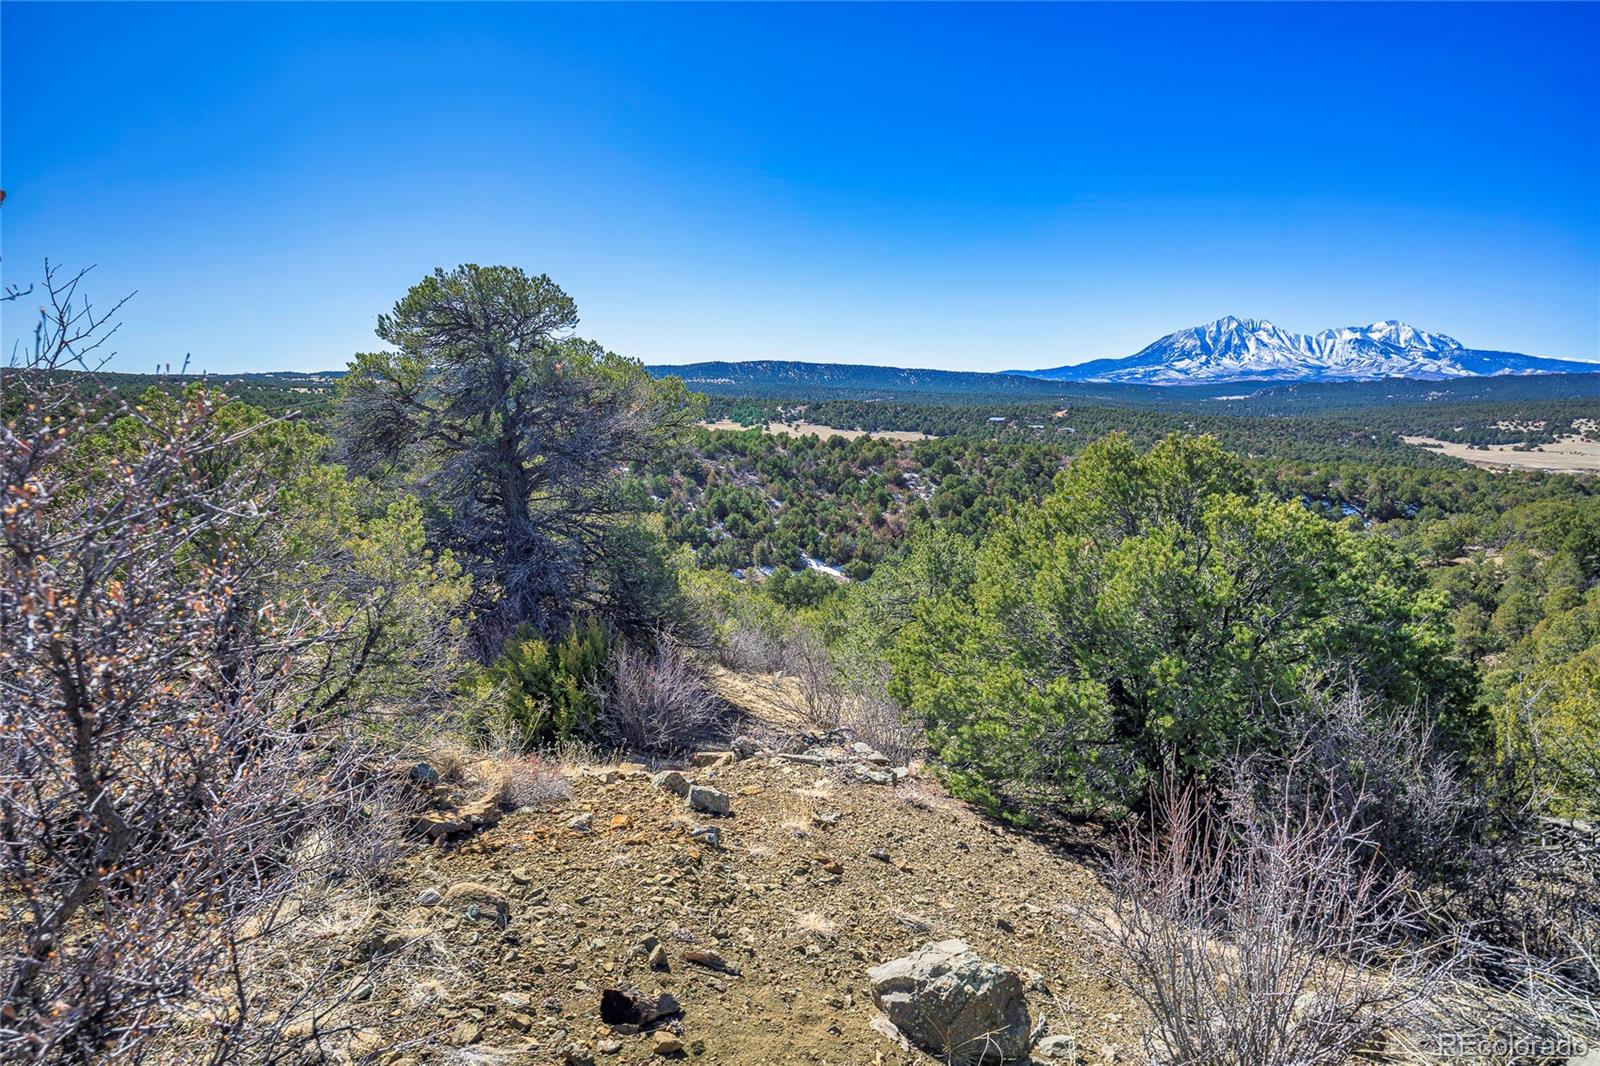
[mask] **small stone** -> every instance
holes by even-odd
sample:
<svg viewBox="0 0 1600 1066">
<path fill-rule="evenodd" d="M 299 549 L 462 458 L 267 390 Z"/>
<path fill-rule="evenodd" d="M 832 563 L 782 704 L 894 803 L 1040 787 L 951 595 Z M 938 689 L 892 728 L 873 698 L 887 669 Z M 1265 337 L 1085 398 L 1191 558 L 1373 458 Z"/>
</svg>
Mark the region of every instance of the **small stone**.
<svg viewBox="0 0 1600 1066">
<path fill-rule="evenodd" d="M 511 869 L 510 876 L 513 883 L 519 885 L 526 885 L 531 883 L 533 879 L 532 875 L 525 866 L 516 866 Z"/>
<path fill-rule="evenodd" d="M 654 1033 L 652 1050 L 654 1054 L 662 1056 L 680 1054 L 683 1050 L 683 1043 L 677 1036 L 666 1030 L 659 1030 Z"/>
<path fill-rule="evenodd" d="M 509 1024 L 514 1028 L 522 1032 L 528 1032 L 534 1026 L 534 1017 L 523 1013 L 511 1012 L 506 1016 Z"/>
<path fill-rule="evenodd" d="M 855 756 L 868 762 L 880 765 L 887 765 L 890 760 L 871 746 L 861 742 L 856 742 L 851 745 L 851 751 Z"/>
<path fill-rule="evenodd" d="M 437 786 L 440 780 L 440 775 L 436 769 L 426 762 L 417 762 L 409 769 L 408 776 L 413 783 L 427 787 Z"/>
<path fill-rule="evenodd" d="M 436 889 L 431 887 L 423 890 L 418 896 L 416 900 L 417 905 L 425 907 L 430 907 L 437 906 L 442 900 L 442 894 Z"/>
<path fill-rule="evenodd" d="M 1072 1036 L 1058 1034 L 1044 1037 L 1035 1047 L 1033 1054 L 1035 1058 L 1051 1061 L 1070 1062 L 1077 1058 L 1076 1041 Z"/>
<path fill-rule="evenodd" d="M 738 758 L 733 751 L 703 751 L 691 754 L 691 763 L 695 766 L 705 768 L 719 768 L 731 764 Z"/>
<path fill-rule="evenodd" d="M 623 1045 L 620 1041 L 613 1039 L 604 1039 L 597 1042 L 596 1046 L 596 1050 L 603 1054 L 617 1054 L 621 1052 Z"/>
<path fill-rule="evenodd" d="M 488 886 L 477 882 L 464 881 L 454 884 L 445 891 L 442 901 L 452 912 L 472 920 L 482 920 L 494 922 L 504 925 L 509 915 L 509 902 L 503 894 Z"/>
<path fill-rule="evenodd" d="M 868 852 L 870 858 L 886 863 L 891 861 L 889 853 L 885 849 L 879 848 L 875 848 Z"/>
<path fill-rule="evenodd" d="M 651 779 L 655 786 L 680 797 L 686 797 L 689 793 L 691 785 L 687 779 L 681 772 L 674 770 L 669 770 L 655 774 Z"/>
<path fill-rule="evenodd" d="M 592 814 L 589 812 L 581 812 L 570 819 L 567 823 L 567 828 L 580 832 L 590 832 L 592 828 Z"/>
<path fill-rule="evenodd" d="M 346 1046 L 347 1053 L 352 1060 L 359 1061 L 374 1054 L 386 1046 L 386 1042 L 380 1033 L 372 1029 L 358 1029 L 350 1038 Z"/>
<path fill-rule="evenodd" d="M 482 1029 L 478 1023 L 473 1021 L 465 1021 L 455 1027 L 450 1036 L 450 1042 L 455 1046 L 467 1046 L 478 1042 L 481 1038 Z"/>
<path fill-rule="evenodd" d="M 830 827 L 837 824 L 841 816 L 839 812 L 820 810 L 812 813 L 811 818 L 813 825 L 820 827 Z"/>
<path fill-rule="evenodd" d="M 690 830 L 691 838 L 698 840 L 713 848 L 720 847 L 721 843 L 721 830 L 715 826 L 697 826 Z"/>
<path fill-rule="evenodd" d="M 695 785 L 689 789 L 687 799 L 690 807 L 705 813 L 722 816 L 730 813 L 731 805 L 728 795 L 710 786 Z"/>
<path fill-rule="evenodd" d="M 695 949 L 684 952 L 683 957 L 687 962 L 710 969 L 735 975 L 739 974 L 740 970 L 730 964 L 718 953 L 714 951 L 699 949 Z"/>
<path fill-rule="evenodd" d="M 733 738 L 729 745 L 731 752 L 741 759 L 750 759 L 760 752 L 761 748 L 760 744 L 752 738 L 745 736 Z"/>
<path fill-rule="evenodd" d="M 609 824 L 610 828 L 615 829 L 621 829 L 631 827 L 633 823 L 632 819 L 629 815 L 623 814 L 618 814 L 611 817 Z"/>
<path fill-rule="evenodd" d="M 653 948 L 648 955 L 647 962 L 651 970 L 663 971 L 669 969 L 669 959 L 664 946 L 658 943 Z"/>
</svg>

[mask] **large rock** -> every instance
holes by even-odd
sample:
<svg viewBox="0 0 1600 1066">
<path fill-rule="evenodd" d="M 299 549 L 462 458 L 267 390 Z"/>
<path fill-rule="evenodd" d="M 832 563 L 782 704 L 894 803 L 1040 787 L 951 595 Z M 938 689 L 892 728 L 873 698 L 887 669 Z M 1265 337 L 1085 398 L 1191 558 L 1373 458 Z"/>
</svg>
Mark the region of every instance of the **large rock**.
<svg viewBox="0 0 1600 1066">
<path fill-rule="evenodd" d="M 706 813 L 716 815 L 727 815 L 730 811 L 730 799 L 724 792 L 708 786 L 693 785 L 687 795 L 687 802 L 691 808 Z"/>
<path fill-rule="evenodd" d="M 1030 1024 L 1020 976 L 1008 968 L 982 960 L 961 940 L 951 940 L 927 944 L 911 954 L 871 969 L 869 975 L 876 1004 L 909 1041 L 943 1060 L 961 1066 L 1015 1062 L 1027 1058 L 1030 1040 Z"/>
</svg>

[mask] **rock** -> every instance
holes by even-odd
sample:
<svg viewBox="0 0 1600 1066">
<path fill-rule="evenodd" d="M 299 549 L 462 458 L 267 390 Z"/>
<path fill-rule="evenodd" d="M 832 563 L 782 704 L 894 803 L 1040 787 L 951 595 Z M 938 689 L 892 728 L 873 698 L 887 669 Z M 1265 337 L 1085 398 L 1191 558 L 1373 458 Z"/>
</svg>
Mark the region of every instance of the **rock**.
<svg viewBox="0 0 1600 1066">
<path fill-rule="evenodd" d="M 570 819 L 567 823 L 567 828 L 580 832 L 590 832 L 592 828 L 592 814 L 589 812 L 581 812 Z"/>
<path fill-rule="evenodd" d="M 509 917 L 509 902 L 505 896 L 489 886 L 477 882 L 463 881 L 450 886 L 443 895 L 442 902 L 451 912 L 473 920 L 485 920 L 504 925 Z"/>
<path fill-rule="evenodd" d="M 351 1060 L 359 1062 L 386 1048 L 389 1044 L 378 1031 L 368 1028 L 355 1030 L 346 1045 L 346 1053 Z"/>
<path fill-rule="evenodd" d="M 1007 968 L 981 959 L 961 940 L 928 943 L 914 953 L 868 970 L 874 1000 L 887 1017 L 911 1043 L 957 1066 L 974 1066 L 1020 1061 L 1027 1057 L 1030 1040 L 1030 1024 L 1020 976 Z"/>
<path fill-rule="evenodd" d="M 631 1026 L 635 1029 L 649 1025 L 662 1018 L 681 1012 L 681 1006 L 674 996 L 669 993 L 650 996 L 630 988 L 609 988 L 602 991 L 599 1011 L 602 1022 L 614 1026 Z"/>
<path fill-rule="evenodd" d="M 683 1045 L 680 1038 L 666 1030 L 659 1030 L 654 1033 L 652 1050 L 654 1054 L 663 1056 L 680 1054 L 683 1050 Z"/>
<path fill-rule="evenodd" d="M 507 1023 L 519 1031 L 525 1033 L 531 1030 L 535 1022 L 533 1017 L 524 1013 L 516 1012 L 509 1012 L 506 1016 Z"/>
<path fill-rule="evenodd" d="M 851 752 L 857 758 L 879 765 L 888 765 L 890 760 L 871 746 L 861 742 L 856 742 L 851 745 Z"/>
<path fill-rule="evenodd" d="M 411 766 L 408 772 L 408 777 L 411 782 L 426 787 L 436 786 L 440 781 L 440 774 L 436 769 L 426 762 L 417 762 Z"/>
<path fill-rule="evenodd" d="M 423 890 L 416 899 L 416 904 L 425 907 L 433 907 L 438 905 L 442 900 L 442 894 L 435 888 L 430 887 Z"/>
<path fill-rule="evenodd" d="M 669 961 L 667 953 L 663 945 L 657 944 L 650 952 L 647 959 L 647 963 L 652 970 L 663 971 L 669 969 Z"/>
<path fill-rule="evenodd" d="M 617 1054 L 621 1052 L 623 1048 L 622 1042 L 614 1039 L 604 1039 L 597 1042 L 596 1046 L 596 1050 L 603 1054 Z"/>
<path fill-rule="evenodd" d="M 455 1027 L 448 1038 L 450 1043 L 458 1047 L 470 1045 L 476 1043 L 481 1039 L 482 1027 L 475 1021 L 464 1021 Z"/>
<path fill-rule="evenodd" d="M 891 770 L 882 768 L 863 762 L 853 762 L 848 765 L 849 773 L 858 780 L 865 783 L 881 785 L 893 784 L 897 779 Z"/>
<path fill-rule="evenodd" d="M 733 751 L 704 751 L 693 753 L 690 758 L 691 764 L 698 767 L 714 769 L 730 765 L 738 759 Z"/>
<path fill-rule="evenodd" d="M 721 847 L 721 829 L 715 826 L 696 826 L 689 831 L 691 838 L 701 841 L 709 847 Z"/>
<path fill-rule="evenodd" d="M 1053 1035 L 1044 1037 L 1035 1047 L 1033 1054 L 1036 1060 L 1067 1062 L 1075 1062 L 1077 1055 L 1076 1041 L 1073 1037 L 1066 1035 Z"/>
<path fill-rule="evenodd" d="M 468 831 L 471 827 L 469 823 L 452 812 L 424 812 L 413 816 L 411 826 L 413 831 L 435 841 L 441 840 L 452 835 Z"/>
<path fill-rule="evenodd" d="M 681 772 L 674 770 L 669 770 L 654 774 L 651 780 L 655 786 L 680 797 L 687 797 L 691 787 L 689 781 Z"/>
<path fill-rule="evenodd" d="M 830 827 L 837 824 L 841 816 L 839 812 L 819 810 L 813 812 L 811 816 L 812 824 L 818 827 Z"/>
<path fill-rule="evenodd" d="M 693 949 L 683 953 L 683 957 L 687 962 L 710 969 L 738 976 L 741 971 L 736 967 L 730 964 L 718 953 L 714 951 L 699 949 Z"/>
<path fill-rule="evenodd" d="M 513 883 L 520 886 L 524 886 L 530 884 L 534 878 L 525 866 L 514 866 L 510 871 L 510 876 Z"/>
<path fill-rule="evenodd" d="M 730 750 L 740 759 L 750 759 L 761 752 L 761 745 L 753 738 L 746 736 L 741 736 L 733 739 L 730 743 Z"/>
<path fill-rule="evenodd" d="M 713 815 L 726 815 L 730 813 L 731 805 L 729 797 L 719 790 L 708 786 L 696 785 L 689 789 L 687 800 L 691 808 Z"/>
<path fill-rule="evenodd" d="M 501 820 L 502 814 L 499 791 L 492 789 L 490 793 L 476 801 L 458 807 L 455 813 L 457 818 L 464 821 L 472 828 L 483 828 L 497 824 Z"/>
</svg>

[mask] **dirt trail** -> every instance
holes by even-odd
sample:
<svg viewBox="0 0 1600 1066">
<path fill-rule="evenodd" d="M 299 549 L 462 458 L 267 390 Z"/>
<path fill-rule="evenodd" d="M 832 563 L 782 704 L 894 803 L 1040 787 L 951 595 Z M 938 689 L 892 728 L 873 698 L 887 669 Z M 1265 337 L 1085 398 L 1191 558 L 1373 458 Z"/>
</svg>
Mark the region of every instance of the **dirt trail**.
<svg viewBox="0 0 1600 1066">
<path fill-rule="evenodd" d="M 557 810 L 520 812 L 450 848 L 425 848 L 402 860 L 371 914 L 337 934 L 386 964 L 353 969 L 359 1001 L 340 1007 L 336 1022 L 359 1031 L 354 1047 L 391 1066 L 432 1064 L 665 1062 L 674 1059 L 722 1064 L 927 1064 L 936 1060 L 904 1049 L 876 1031 L 866 969 L 933 941 L 959 936 L 985 957 L 1023 972 L 1034 1025 L 1075 1038 L 1078 1062 L 1102 1062 L 1112 1044 L 1126 1062 L 1137 1040 L 1138 1007 L 1107 979 L 1110 963 L 1075 916 L 1105 896 L 1088 867 L 1020 834 L 995 826 L 916 775 L 889 785 L 846 779 L 835 771 L 763 754 L 716 769 L 685 767 L 690 783 L 714 786 L 732 798 L 728 817 L 699 815 L 639 767 L 581 767 L 572 771 L 570 801 Z M 675 996 L 682 1010 L 663 1029 L 682 1049 L 663 1056 L 655 1034 L 601 1023 L 601 992 L 616 986 Z M 712 951 L 727 964 L 723 971 L 689 961 L 693 951 Z M 714 824 L 721 839 L 710 843 L 690 830 Z"/>
</svg>

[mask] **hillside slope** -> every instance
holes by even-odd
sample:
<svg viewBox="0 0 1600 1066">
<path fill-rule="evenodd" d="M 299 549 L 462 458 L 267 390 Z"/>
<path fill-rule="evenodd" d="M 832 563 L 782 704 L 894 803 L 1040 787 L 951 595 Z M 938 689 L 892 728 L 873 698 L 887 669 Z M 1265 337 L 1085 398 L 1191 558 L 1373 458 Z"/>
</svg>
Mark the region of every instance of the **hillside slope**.
<svg viewBox="0 0 1600 1066">
<path fill-rule="evenodd" d="M 373 1060 L 397 1066 L 509 1063 L 646 1063 L 680 1059 L 719 1064 L 930 1064 L 937 1061 L 876 1031 L 867 969 L 935 940 L 964 938 L 981 956 L 1022 972 L 1034 1027 L 1071 1038 L 1074 1053 L 1095 1062 L 1137 1041 L 1138 1006 L 1106 977 L 1111 963 L 1076 916 L 1105 897 L 1088 866 L 1013 831 L 994 826 L 916 774 L 894 784 L 859 780 L 844 766 L 824 767 L 765 752 L 717 769 L 685 767 L 688 781 L 715 787 L 731 797 L 731 814 L 717 819 L 694 813 L 639 765 L 569 767 L 570 798 L 555 810 L 523 810 L 449 848 L 421 850 L 402 861 L 368 912 L 325 924 L 325 937 L 369 960 L 384 953 L 387 964 L 368 972 L 356 965 L 357 999 L 322 1017 L 336 1056 L 388 1048 Z M 608 987 L 672 994 L 682 1009 L 657 1027 L 682 1049 L 663 1054 L 655 1033 L 602 1022 L 599 1002 Z M 693 952 L 713 952 L 727 964 L 719 968 L 690 961 Z M 715 825 L 721 840 L 691 837 L 690 827 Z M 777 690 L 759 678 L 746 691 Z"/>
</svg>

